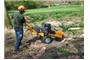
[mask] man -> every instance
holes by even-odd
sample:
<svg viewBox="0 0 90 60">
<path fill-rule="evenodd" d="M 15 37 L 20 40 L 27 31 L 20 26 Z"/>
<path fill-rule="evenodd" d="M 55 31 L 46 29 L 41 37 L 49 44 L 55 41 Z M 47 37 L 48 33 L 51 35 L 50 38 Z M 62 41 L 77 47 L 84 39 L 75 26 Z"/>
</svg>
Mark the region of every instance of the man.
<svg viewBox="0 0 90 60">
<path fill-rule="evenodd" d="M 23 15 L 23 14 L 25 11 L 25 7 L 22 5 L 21 4 L 18 8 L 18 11 L 14 13 L 13 18 L 14 19 L 13 22 L 14 29 L 16 34 L 16 38 L 15 51 L 21 51 L 20 47 L 21 43 L 21 41 L 23 38 L 23 24 L 25 23 L 25 19 Z"/>
</svg>

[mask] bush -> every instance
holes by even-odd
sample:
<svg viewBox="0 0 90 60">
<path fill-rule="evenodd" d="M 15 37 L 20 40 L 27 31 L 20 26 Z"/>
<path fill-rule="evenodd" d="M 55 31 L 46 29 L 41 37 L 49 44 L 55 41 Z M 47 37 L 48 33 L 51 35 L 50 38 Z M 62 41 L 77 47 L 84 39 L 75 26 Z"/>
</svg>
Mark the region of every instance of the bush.
<svg viewBox="0 0 90 60">
<path fill-rule="evenodd" d="M 40 8 L 48 7 L 48 6 L 43 4 L 42 2 L 38 1 L 5 1 L 5 5 L 8 11 L 9 10 L 16 10 L 19 5 L 23 5 L 26 6 L 27 9 L 31 9 Z"/>
</svg>

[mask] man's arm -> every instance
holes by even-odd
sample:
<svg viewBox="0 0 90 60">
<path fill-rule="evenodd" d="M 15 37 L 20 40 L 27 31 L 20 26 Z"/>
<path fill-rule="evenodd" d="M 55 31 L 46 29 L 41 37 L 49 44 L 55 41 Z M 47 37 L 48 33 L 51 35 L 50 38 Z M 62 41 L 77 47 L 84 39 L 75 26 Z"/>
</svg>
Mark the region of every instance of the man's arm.
<svg viewBox="0 0 90 60">
<path fill-rule="evenodd" d="M 31 23 L 30 17 L 28 16 L 23 17 L 25 18 L 26 23 Z"/>
<path fill-rule="evenodd" d="M 23 23 L 26 23 L 26 21 L 23 15 Z"/>
</svg>

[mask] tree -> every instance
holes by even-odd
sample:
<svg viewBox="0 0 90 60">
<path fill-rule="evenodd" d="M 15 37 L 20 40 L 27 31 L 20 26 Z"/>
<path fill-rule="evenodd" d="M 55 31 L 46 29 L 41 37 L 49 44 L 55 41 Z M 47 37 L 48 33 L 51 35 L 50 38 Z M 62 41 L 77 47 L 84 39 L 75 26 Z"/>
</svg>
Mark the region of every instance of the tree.
<svg viewBox="0 0 90 60">
<path fill-rule="evenodd" d="M 5 27 L 8 28 L 12 28 L 12 26 L 11 21 L 6 8 L 6 3 L 4 9 L 5 9 L 4 12 L 5 10 L 4 16 L 5 18 L 4 23 L 5 21 Z"/>
</svg>

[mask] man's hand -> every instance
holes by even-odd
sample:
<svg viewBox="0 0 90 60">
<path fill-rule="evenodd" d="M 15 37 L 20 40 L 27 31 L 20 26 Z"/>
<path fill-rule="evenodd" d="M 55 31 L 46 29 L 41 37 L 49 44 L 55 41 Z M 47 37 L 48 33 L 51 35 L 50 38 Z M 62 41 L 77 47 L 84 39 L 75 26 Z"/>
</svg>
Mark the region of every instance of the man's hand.
<svg viewBox="0 0 90 60">
<path fill-rule="evenodd" d="M 26 23 L 30 23 L 31 21 L 29 16 L 24 16 L 24 17 L 26 21 Z"/>
</svg>

